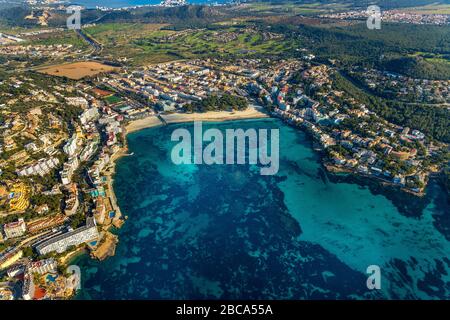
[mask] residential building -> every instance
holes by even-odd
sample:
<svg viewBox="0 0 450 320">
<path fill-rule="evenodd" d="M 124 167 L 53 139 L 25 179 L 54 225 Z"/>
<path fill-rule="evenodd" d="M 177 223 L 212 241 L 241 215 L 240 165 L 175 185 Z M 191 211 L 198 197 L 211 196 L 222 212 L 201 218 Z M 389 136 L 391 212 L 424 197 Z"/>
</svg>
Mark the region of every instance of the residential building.
<svg viewBox="0 0 450 320">
<path fill-rule="evenodd" d="M 63 151 L 71 157 L 74 156 L 77 148 L 77 136 L 75 133 L 67 142 L 64 146 L 63 149 Z"/>
<path fill-rule="evenodd" d="M 3 225 L 3 229 L 5 234 L 7 238 L 12 238 L 19 237 L 25 234 L 26 230 L 26 225 L 22 217 L 18 221 Z"/>
<path fill-rule="evenodd" d="M 99 117 L 99 113 L 97 108 L 93 107 L 93 108 L 86 109 L 79 117 L 80 120 L 83 125 Z"/>
<path fill-rule="evenodd" d="M 22 288 L 22 296 L 24 300 L 32 300 L 34 297 L 35 288 L 33 275 L 32 274 L 30 271 L 26 270 L 24 278 L 24 280 Z"/>
<path fill-rule="evenodd" d="M 73 246 L 77 246 L 83 243 L 91 241 L 98 239 L 99 234 L 98 233 L 97 226 L 94 218 L 89 217 L 86 221 L 86 225 L 71 231 L 55 236 L 53 236 L 47 239 L 35 246 L 36 251 L 42 255 L 52 252 L 62 253 L 66 251 L 69 247 Z"/>
<path fill-rule="evenodd" d="M 51 273 L 57 272 L 57 262 L 54 258 L 50 258 L 48 259 L 41 260 L 39 261 L 31 262 L 28 264 L 28 268 L 29 272 L 34 273 L 42 274 Z"/>
<path fill-rule="evenodd" d="M 22 250 L 12 249 L 8 249 L 1 253 L 0 255 L 0 270 L 2 270 L 8 268 L 13 265 L 20 259 L 24 256 Z"/>
<path fill-rule="evenodd" d="M 68 160 L 64 165 L 63 169 L 60 174 L 62 183 L 65 185 L 69 184 L 71 182 L 71 178 L 75 170 L 78 168 L 79 162 L 77 157 L 72 157 L 68 159 Z"/>
<path fill-rule="evenodd" d="M 75 214 L 79 206 L 78 193 L 76 189 L 75 191 L 70 193 L 69 197 L 66 199 L 65 204 L 65 208 L 64 212 L 66 216 L 71 216 Z"/>
</svg>

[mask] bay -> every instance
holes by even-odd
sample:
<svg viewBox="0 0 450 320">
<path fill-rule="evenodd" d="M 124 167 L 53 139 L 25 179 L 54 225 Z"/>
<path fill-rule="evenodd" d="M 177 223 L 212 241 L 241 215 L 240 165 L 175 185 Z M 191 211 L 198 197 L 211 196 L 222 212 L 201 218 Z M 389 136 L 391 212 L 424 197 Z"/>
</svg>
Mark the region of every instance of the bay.
<svg viewBox="0 0 450 320">
<path fill-rule="evenodd" d="M 274 119 L 266 119 L 203 124 L 222 130 L 230 128 L 280 128 L 280 170 L 275 176 L 261 176 L 256 165 L 173 165 L 169 154 L 175 143 L 170 141 L 171 132 L 178 127 L 193 130 L 193 123 L 175 124 L 142 130 L 128 135 L 130 152 L 135 154 L 118 160 L 114 186 L 120 208 L 129 218 L 117 233 L 120 239 L 115 256 L 101 262 L 82 256 L 73 261 L 82 268 L 82 289 L 77 299 L 418 299 L 449 299 L 450 282 L 449 202 L 440 186 L 433 181 L 427 191 L 426 205 L 416 208 L 416 214 L 408 215 L 401 210 L 402 202 L 394 203 L 381 193 L 374 194 L 367 186 L 343 182 L 333 182 L 324 171 L 307 135 Z M 382 290 L 368 290 L 366 268 L 370 265 L 380 265 Z M 410 203 L 405 193 L 405 204 Z"/>
</svg>

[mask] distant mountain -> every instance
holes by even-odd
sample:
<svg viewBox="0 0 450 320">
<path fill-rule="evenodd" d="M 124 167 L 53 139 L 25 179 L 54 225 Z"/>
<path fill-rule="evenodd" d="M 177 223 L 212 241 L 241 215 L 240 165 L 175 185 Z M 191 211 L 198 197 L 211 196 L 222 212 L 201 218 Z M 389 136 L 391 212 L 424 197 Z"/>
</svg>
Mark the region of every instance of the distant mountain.
<svg viewBox="0 0 450 320">
<path fill-rule="evenodd" d="M 26 20 L 25 17 L 31 14 L 31 9 L 28 8 L 24 6 L 18 6 L 14 7 L 0 8 L 0 21 L 1 23 L 13 26 L 19 25 L 22 26 L 32 26 L 36 24 L 37 23 L 30 21 L 32 20 Z"/>
<path fill-rule="evenodd" d="M 106 15 L 98 21 L 99 23 L 112 22 L 136 21 L 158 23 L 175 23 L 181 21 L 194 21 L 201 20 L 204 22 L 213 21 L 218 18 L 223 17 L 224 13 L 219 9 L 211 6 L 193 5 L 188 6 L 166 7 L 154 7 L 138 9 L 131 11 L 119 11 L 110 13 Z"/>
<path fill-rule="evenodd" d="M 207 19 L 214 16 L 219 16 L 224 15 L 217 8 L 208 6 L 180 6 L 174 7 L 161 8 L 158 10 L 151 11 L 143 15 L 147 18 L 151 17 L 152 18 L 156 18 L 160 15 L 167 17 L 171 17 L 183 19 Z"/>
<path fill-rule="evenodd" d="M 219 7 L 197 4 L 192 4 L 187 6 L 167 7 L 146 7 L 123 11 L 114 11 L 106 14 L 101 11 L 93 9 L 85 10 L 82 16 L 82 23 L 88 23 L 93 20 L 97 23 L 132 22 L 144 22 L 181 24 L 185 24 L 191 26 L 201 24 L 206 24 L 223 19 L 240 16 L 258 15 L 258 11 L 246 11 L 244 7 Z M 441 3 L 450 4 L 450 0 L 341 0 L 248 0 L 245 2 L 263 2 L 275 4 L 287 3 L 310 4 L 320 4 L 327 5 L 328 9 L 333 8 L 332 4 L 336 4 L 336 8 L 343 9 L 339 4 L 347 4 L 350 9 L 365 9 L 371 4 L 377 4 L 384 10 L 392 8 L 407 7 Z M 9 3 L 7 7 L 0 4 L 0 23 L 12 26 L 22 26 L 26 27 L 35 25 L 36 21 L 24 19 L 32 12 L 30 7 L 25 4 L 21 6 L 16 3 Z M 51 11 L 51 16 L 49 22 L 49 26 L 64 26 L 67 13 L 63 10 Z M 274 14 L 283 14 L 283 12 L 278 10 L 274 10 Z M 34 14 L 39 13 L 40 10 L 33 9 Z"/>
</svg>

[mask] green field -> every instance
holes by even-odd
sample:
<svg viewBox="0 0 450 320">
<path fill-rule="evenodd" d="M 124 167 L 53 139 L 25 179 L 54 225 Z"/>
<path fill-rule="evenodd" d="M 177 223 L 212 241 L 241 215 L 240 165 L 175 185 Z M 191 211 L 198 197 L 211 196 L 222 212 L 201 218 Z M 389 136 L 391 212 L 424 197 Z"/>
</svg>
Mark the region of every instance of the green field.
<svg viewBox="0 0 450 320">
<path fill-rule="evenodd" d="M 251 13 L 266 14 L 274 14 L 305 15 L 318 14 L 325 13 L 331 11 L 342 11 L 347 9 L 350 7 L 346 4 L 340 3 L 332 3 L 328 4 L 318 3 L 302 3 L 287 1 L 280 1 L 276 3 L 264 2 L 255 2 L 249 3 L 244 5 L 245 10 Z"/>
<path fill-rule="evenodd" d="M 109 104 L 115 104 L 123 101 L 122 100 L 120 97 L 113 95 L 105 98 L 103 99 Z"/>
<path fill-rule="evenodd" d="M 72 44 L 75 48 L 80 49 L 85 49 L 89 47 L 88 44 L 75 33 L 69 30 L 58 31 L 46 33 L 35 35 L 29 35 L 24 37 L 20 34 L 35 32 L 42 30 L 46 30 L 53 29 L 50 27 L 35 27 L 31 28 L 19 27 L 13 27 L 7 26 L 0 24 L 0 33 L 2 33 L 19 36 L 27 41 L 20 44 L 25 45 L 29 44 L 34 45 L 49 45 L 68 44 Z"/>
<path fill-rule="evenodd" d="M 215 55 L 215 56 L 270 54 L 278 54 L 295 50 L 298 41 L 279 39 L 264 39 L 261 33 L 233 26 L 216 26 L 215 30 L 203 29 L 176 31 L 161 29 L 164 25 L 146 24 L 118 24 L 110 25 L 106 24 L 86 29 L 87 33 L 104 45 L 104 55 L 116 58 L 124 58 L 131 59 L 131 64 L 137 65 L 164 62 L 179 59 L 185 59 Z"/>
<path fill-rule="evenodd" d="M 50 45 L 69 44 L 73 45 L 75 49 L 88 49 L 89 45 L 74 32 L 75 31 L 66 30 L 65 31 L 61 31 L 44 34 L 33 36 L 28 37 L 26 44 L 39 45 Z"/>
<path fill-rule="evenodd" d="M 13 27 L 3 24 L 0 21 L 0 33 L 4 33 L 12 35 L 18 35 L 16 34 L 22 33 L 36 31 L 44 29 L 45 28 L 40 27 L 28 28 L 15 26 Z"/>
<path fill-rule="evenodd" d="M 403 10 L 404 11 L 417 13 L 424 14 L 450 14 L 450 4 L 440 4 L 436 3 L 434 4 L 433 4 L 417 7 L 408 8 Z"/>
<path fill-rule="evenodd" d="M 141 47 L 132 43 L 138 39 L 160 35 L 168 32 L 159 30 L 165 25 L 155 24 L 118 23 L 110 24 L 103 24 L 84 29 L 85 33 L 91 36 L 103 45 L 103 50 L 102 54 L 107 57 L 116 58 L 127 58 L 130 64 L 136 65 L 155 62 L 168 61 L 168 57 L 162 54 L 147 55 Z"/>
<path fill-rule="evenodd" d="M 450 55 L 437 54 L 426 52 L 417 52 L 415 53 L 410 55 L 410 56 L 415 57 L 420 57 L 424 59 L 426 61 L 437 64 L 446 64 L 450 65 Z"/>
</svg>

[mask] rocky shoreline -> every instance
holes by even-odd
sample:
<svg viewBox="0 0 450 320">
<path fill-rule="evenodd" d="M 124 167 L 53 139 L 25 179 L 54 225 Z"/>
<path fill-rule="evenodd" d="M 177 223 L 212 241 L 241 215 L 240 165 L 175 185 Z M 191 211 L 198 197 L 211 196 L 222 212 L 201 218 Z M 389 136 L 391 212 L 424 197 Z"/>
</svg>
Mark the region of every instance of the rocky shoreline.
<svg viewBox="0 0 450 320">
<path fill-rule="evenodd" d="M 377 195 L 383 195 L 388 199 L 396 206 L 400 213 L 410 217 L 419 217 L 422 213 L 424 208 L 429 204 L 430 200 L 425 192 L 421 197 L 414 193 L 407 192 L 398 186 L 390 183 L 385 183 L 369 177 L 362 176 L 351 171 L 347 172 L 329 170 L 324 164 L 323 166 L 326 174 L 329 180 L 333 183 L 347 183 L 356 184 L 362 187 L 368 187 L 372 194 Z"/>
</svg>

